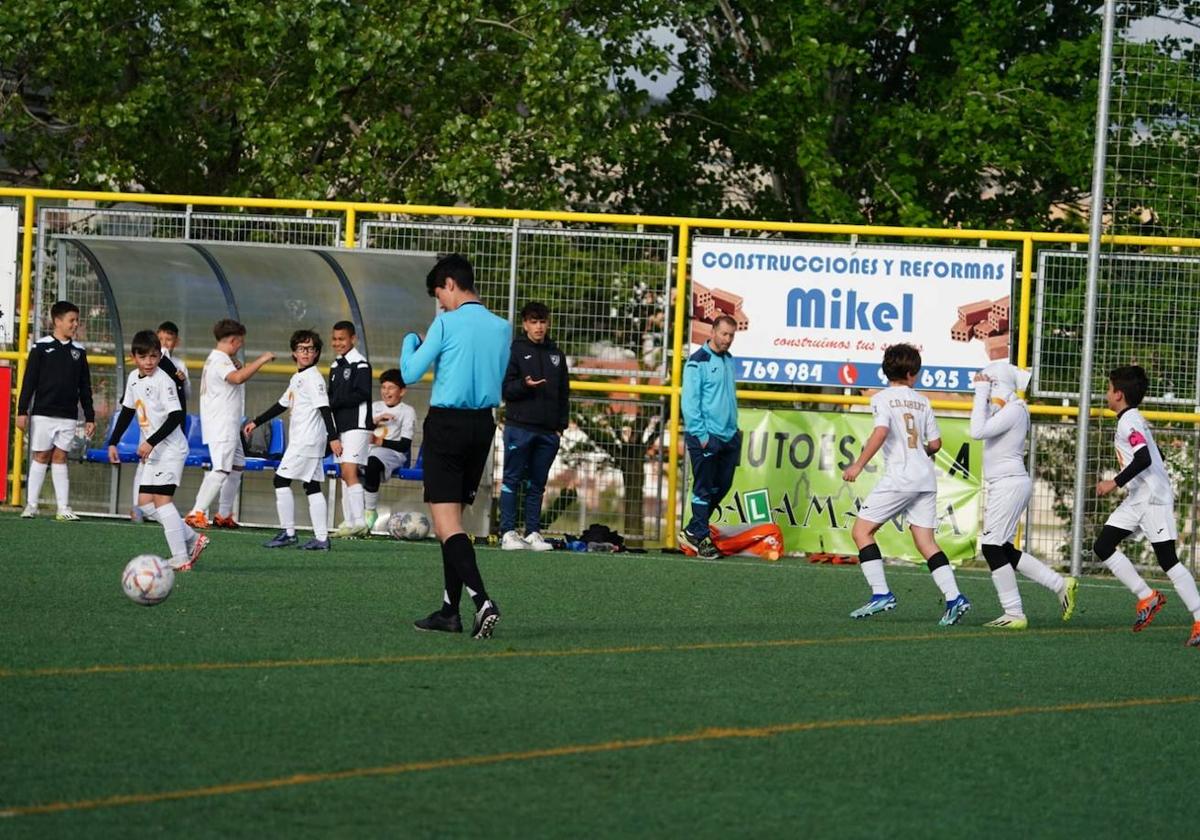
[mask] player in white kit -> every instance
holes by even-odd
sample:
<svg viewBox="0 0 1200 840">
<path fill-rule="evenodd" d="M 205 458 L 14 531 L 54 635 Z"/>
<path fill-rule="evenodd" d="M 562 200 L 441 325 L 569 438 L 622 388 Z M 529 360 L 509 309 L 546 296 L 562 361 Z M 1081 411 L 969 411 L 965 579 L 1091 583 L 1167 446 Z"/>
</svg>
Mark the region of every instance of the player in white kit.
<svg viewBox="0 0 1200 840">
<path fill-rule="evenodd" d="M 415 431 L 416 414 L 414 408 L 402 402 L 406 388 L 399 369 L 389 369 L 379 375 L 381 399 L 371 404 L 374 430 L 363 481 L 365 491 L 366 521 L 368 529 L 373 527 L 378 517 L 377 510 L 380 486 L 393 472 L 406 466 L 411 462 L 411 446 Z"/>
<path fill-rule="evenodd" d="M 1113 478 L 1098 482 L 1096 488 L 1098 496 L 1107 495 L 1119 487 L 1125 487 L 1128 494 L 1108 519 L 1094 545 L 1094 551 L 1107 567 L 1138 599 L 1133 632 L 1146 628 L 1166 602 L 1165 596 L 1149 587 L 1128 558 L 1117 547 L 1126 537 L 1139 532 L 1149 540 L 1159 563 L 1193 617 L 1193 627 L 1186 645 L 1200 648 L 1200 594 L 1192 574 L 1177 558 L 1173 490 L 1160 453 L 1148 424 L 1138 409 L 1149 388 L 1147 373 L 1139 366 L 1122 366 L 1111 370 L 1106 395 L 1107 406 L 1118 415 L 1115 437 L 1117 458 L 1122 470 Z"/>
<path fill-rule="evenodd" d="M 298 369 L 279 401 L 244 427 L 247 436 L 258 426 L 289 410 L 291 410 L 286 448 L 274 479 L 275 495 L 281 530 L 265 547 L 279 548 L 297 545 L 294 500 L 291 489 L 291 480 L 301 480 L 307 497 L 314 538 L 299 547 L 304 550 L 330 550 L 327 503 L 320 489 L 324 475 L 323 460 L 327 447 L 339 458 L 342 450 L 330 407 L 325 379 L 317 368 L 322 346 L 321 337 L 311 330 L 297 330 L 290 337 L 290 347 Z"/>
<path fill-rule="evenodd" d="M 153 331 L 143 330 L 134 335 L 130 348 L 138 369 L 129 374 L 122 402 L 122 408 L 109 440 L 108 452 L 110 463 L 120 463 L 116 445 L 134 418 L 140 426 L 140 442 L 137 453 L 142 462 L 138 472 L 140 479 L 138 503 L 144 520 L 157 520 L 162 526 L 170 552 L 170 565 L 183 572 L 194 567 L 209 538 L 192 530 L 182 519 L 172 499 L 181 480 L 188 449 L 182 430 L 184 415 L 174 378 L 158 367 L 161 354 L 158 339 Z"/>
<path fill-rule="evenodd" d="M 1026 469 L 1024 458 L 1025 446 L 1030 427 L 1030 415 L 1027 404 L 1016 395 L 1027 387 L 1031 374 L 1004 361 L 996 361 L 975 375 L 973 385 L 975 393 L 970 422 L 970 435 L 983 443 L 983 471 L 985 503 L 981 544 L 1003 611 L 1002 615 L 984 626 L 1016 630 L 1028 628 L 1016 576 L 1017 571 L 1055 593 L 1059 600 L 1063 621 L 1069 620 L 1074 615 L 1078 580 L 1062 576 L 1031 555 L 1016 548 L 1013 541 L 1032 494 L 1033 483 Z"/>
<path fill-rule="evenodd" d="M 242 479 L 245 461 L 240 429 L 245 411 L 245 382 L 276 357 L 273 352 L 264 352 L 247 365 L 240 365 L 236 357 L 245 344 L 246 327 L 234 319 L 221 319 L 214 324 L 213 331 L 217 344 L 206 359 L 201 376 L 200 413 L 202 439 L 209 449 L 211 468 L 204 478 L 191 511 L 185 519 L 191 527 L 203 529 L 209 526 L 207 512 L 213 501 L 219 497 L 218 512 L 212 524 L 218 527 L 236 528 L 237 524 L 233 516 L 233 507 Z"/>
<path fill-rule="evenodd" d="M 873 537 L 882 525 L 897 516 L 905 514 L 916 546 L 947 602 L 939 625 L 955 625 L 972 605 L 958 588 L 952 567 L 933 537 L 937 526 L 937 481 L 932 458 L 941 447 L 940 432 L 928 400 L 912 389 L 922 364 L 920 354 L 911 344 L 895 344 L 885 350 L 882 367 L 890 385 L 870 398 L 875 427 L 857 460 L 844 470 L 843 479 L 852 483 L 880 448 L 884 449 L 885 472 L 859 510 L 851 535 L 859 549 L 860 566 L 873 593 L 868 603 L 850 613 L 852 618 L 863 618 L 896 608 L 897 600 L 887 584 L 882 555 Z"/>
</svg>

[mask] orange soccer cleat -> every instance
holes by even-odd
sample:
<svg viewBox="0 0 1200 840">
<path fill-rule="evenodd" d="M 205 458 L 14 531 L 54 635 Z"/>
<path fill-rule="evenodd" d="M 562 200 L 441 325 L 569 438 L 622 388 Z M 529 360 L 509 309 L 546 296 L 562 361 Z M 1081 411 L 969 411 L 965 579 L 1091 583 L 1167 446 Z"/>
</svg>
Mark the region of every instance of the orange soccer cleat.
<svg viewBox="0 0 1200 840">
<path fill-rule="evenodd" d="M 1166 603 L 1166 597 L 1156 590 L 1152 590 L 1150 595 L 1146 598 L 1138 601 L 1136 609 L 1136 619 L 1132 628 L 1133 632 L 1138 632 L 1146 628 Z"/>
<path fill-rule="evenodd" d="M 193 511 L 185 516 L 184 521 L 194 529 L 206 529 L 210 527 L 210 523 L 206 515 L 203 511 Z"/>
<path fill-rule="evenodd" d="M 232 514 L 228 516 L 222 516 L 218 514 L 214 517 L 213 524 L 215 528 L 235 529 L 240 527 L 234 518 Z"/>
<path fill-rule="evenodd" d="M 1191 647 L 1200 647 L 1200 621 L 1196 621 L 1193 625 L 1191 634 L 1185 645 Z"/>
</svg>

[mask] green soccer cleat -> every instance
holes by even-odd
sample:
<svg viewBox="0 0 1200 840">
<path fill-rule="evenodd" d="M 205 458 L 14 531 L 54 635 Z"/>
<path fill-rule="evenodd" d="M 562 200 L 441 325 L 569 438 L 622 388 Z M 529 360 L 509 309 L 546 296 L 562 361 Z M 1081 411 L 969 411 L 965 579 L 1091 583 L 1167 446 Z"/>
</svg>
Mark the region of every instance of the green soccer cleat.
<svg viewBox="0 0 1200 840">
<path fill-rule="evenodd" d="M 364 516 L 366 528 L 368 533 L 373 530 L 378 518 L 378 511 L 369 509 L 365 511 L 365 516 Z"/>
<path fill-rule="evenodd" d="M 1076 608 L 1077 591 L 1079 584 L 1079 580 L 1074 577 L 1065 577 L 1065 590 L 1059 597 L 1062 621 L 1069 621 L 1074 615 Z"/>
<path fill-rule="evenodd" d="M 882 594 L 873 594 L 868 602 L 850 613 L 850 617 L 854 619 L 860 619 L 872 616 L 876 614 L 896 609 L 898 603 L 893 593 L 889 592 Z"/>
<path fill-rule="evenodd" d="M 1010 630 L 1024 630 L 1028 628 L 1028 621 L 1026 617 L 1022 616 L 1014 616 L 1006 613 L 997 618 L 984 624 L 985 627 L 996 628 Z"/>
<path fill-rule="evenodd" d="M 59 510 L 54 519 L 59 522 L 65 522 L 80 521 L 80 517 L 72 511 L 70 507 Z"/>
</svg>

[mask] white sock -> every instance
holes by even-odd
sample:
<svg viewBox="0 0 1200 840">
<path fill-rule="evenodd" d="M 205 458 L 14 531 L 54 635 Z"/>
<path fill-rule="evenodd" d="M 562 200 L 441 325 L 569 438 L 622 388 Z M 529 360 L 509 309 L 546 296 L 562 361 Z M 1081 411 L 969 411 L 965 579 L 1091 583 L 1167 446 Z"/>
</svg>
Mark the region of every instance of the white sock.
<svg viewBox="0 0 1200 840">
<path fill-rule="evenodd" d="M 280 527 L 290 536 L 294 536 L 296 532 L 294 498 L 290 487 L 275 488 L 276 504 Z"/>
<path fill-rule="evenodd" d="M 1200 621 L 1200 593 L 1197 589 L 1197 584 L 1189 569 L 1181 561 L 1171 568 L 1167 573 L 1181 599 L 1188 610 L 1192 612 L 1195 621 Z"/>
<path fill-rule="evenodd" d="M 171 554 L 172 563 L 187 562 L 188 554 L 183 522 L 173 502 L 157 508 L 156 517 L 163 527 L 167 544 Z"/>
<path fill-rule="evenodd" d="M 221 488 L 219 499 L 218 515 L 227 518 L 232 515 L 243 478 L 243 470 L 234 469 L 226 478 Z"/>
<path fill-rule="evenodd" d="M 322 493 L 318 492 L 307 495 L 310 517 L 314 532 L 314 537 L 322 542 L 328 538 L 328 531 L 327 518 L 328 514 L 327 501 Z"/>
<path fill-rule="evenodd" d="M 1006 563 L 1004 566 L 991 572 L 991 576 L 996 589 L 1001 607 L 1006 614 L 1014 616 L 1024 617 L 1022 602 L 1018 588 L 1016 573 L 1012 566 Z"/>
<path fill-rule="evenodd" d="M 952 568 L 949 564 L 936 569 L 931 573 L 934 581 L 945 597 L 945 601 L 951 601 L 957 598 L 961 594 L 956 582 L 955 576 Z"/>
<path fill-rule="evenodd" d="M 341 492 L 341 500 L 342 520 L 343 524 L 352 524 L 353 520 L 349 486 L 344 480 L 339 480 Z"/>
<path fill-rule="evenodd" d="M 152 500 L 143 504 L 139 504 L 138 507 L 141 511 L 144 520 L 149 521 L 157 521 L 157 509 Z"/>
<path fill-rule="evenodd" d="M 69 507 L 69 481 L 68 468 L 67 464 L 51 463 L 51 476 L 57 503 L 58 510 L 61 512 Z"/>
<path fill-rule="evenodd" d="M 144 464 L 140 461 L 135 471 L 135 475 L 132 484 L 132 507 L 139 509 L 143 506 L 139 503 L 140 492 L 140 488 L 142 471 Z M 143 509 L 143 518 L 145 518 L 145 512 Z"/>
<path fill-rule="evenodd" d="M 210 470 L 205 474 L 195 500 L 192 511 L 207 514 L 214 500 L 220 492 L 223 484 L 226 480 L 228 474 L 215 470 Z"/>
<path fill-rule="evenodd" d="M 1119 550 L 1113 553 L 1108 559 L 1103 561 L 1105 566 L 1113 573 L 1115 577 L 1129 589 L 1139 600 L 1149 597 L 1152 591 L 1142 578 L 1128 558 Z"/>
<path fill-rule="evenodd" d="M 29 470 L 27 488 L 27 504 L 37 506 L 46 475 L 50 465 L 32 460 Z"/>
<path fill-rule="evenodd" d="M 379 492 L 372 492 L 364 490 L 364 510 L 377 510 L 378 508 Z"/>
<path fill-rule="evenodd" d="M 348 500 L 348 505 L 350 510 L 349 519 L 353 526 L 358 527 L 365 525 L 365 492 L 361 483 L 348 486 L 346 495 Z"/>
<path fill-rule="evenodd" d="M 870 560 L 860 564 L 860 567 L 867 581 L 871 588 L 873 595 L 878 595 L 887 594 L 889 590 L 886 578 L 883 561 L 881 560 Z"/>
<path fill-rule="evenodd" d="M 1059 595 L 1065 591 L 1066 582 L 1064 577 L 1033 556 L 1027 553 L 1022 553 L 1017 565 L 1017 569 L 1021 574 Z"/>
</svg>

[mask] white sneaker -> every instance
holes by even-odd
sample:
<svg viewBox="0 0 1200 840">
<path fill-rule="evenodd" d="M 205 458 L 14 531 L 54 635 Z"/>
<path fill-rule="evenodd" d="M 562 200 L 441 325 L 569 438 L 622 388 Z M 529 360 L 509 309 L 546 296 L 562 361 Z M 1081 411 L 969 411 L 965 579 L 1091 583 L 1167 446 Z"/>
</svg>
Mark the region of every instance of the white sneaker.
<svg viewBox="0 0 1200 840">
<path fill-rule="evenodd" d="M 360 535 L 359 528 L 347 522 L 343 522 L 341 526 L 332 532 L 330 536 L 339 539 L 358 539 Z"/>
<path fill-rule="evenodd" d="M 526 536 L 525 541 L 528 547 L 533 550 L 538 552 L 552 550 L 554 546 L 542 537 L 540 533 L 535 531 Z"/>
<path fill-rule="evenodd" d="M 24 509 L 21 515 L 21 518 L 29 519 L 36 518 L 39 512 L 38 504 L 28 504 Z"/>
<path fill-rule="evenodd" d="M 530 547 L 528 543 L 518 535 L 516 531 L 510 530 L 503 535 L 501 541 L 501 548 L 507 551 L 520 550 L 524 550 Z"/>
<path fill-rule="evenodd" d="M 80 517 L 76 514 L 73 511 L 69 506 L 58 511 L 55 518 L 59 522 L 79 521 Z"/>
</svg>

